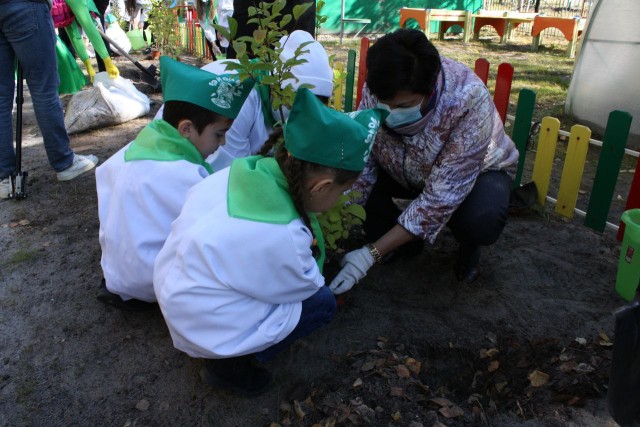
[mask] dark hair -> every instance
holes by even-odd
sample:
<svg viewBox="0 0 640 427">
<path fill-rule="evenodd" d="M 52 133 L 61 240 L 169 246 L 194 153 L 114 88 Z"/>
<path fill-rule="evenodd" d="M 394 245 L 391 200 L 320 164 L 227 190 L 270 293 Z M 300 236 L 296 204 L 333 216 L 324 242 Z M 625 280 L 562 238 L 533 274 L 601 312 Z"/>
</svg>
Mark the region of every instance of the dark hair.
<svg viewBox="0 0 640 427">
<path fill-rule="evenodd" d="M 297 211 L 301 216 L 305 224 L 309 229 L 315 238 L 313 230 L 311 227 L 309 218 L 303 205 L 304 183 L 307 177 L 320 173 L 327 172 L 332 173 L 335 181 L 339 186 L 359 177 L 360 172 L 330 167 L 298 159 L 290 155 L 284 144 L 282 128 L 276 128 L 267 141 L 260 150 L 259 154 L 264 155 L 268 153 L 275 147 L 275 157 L 287 181 L 289 187 L 289 191 Z"/>
<path fill-rule="evenodd" d="M 191 103 L 182 101 L 165 101 L 162 118 L 174 127 L 177 128 L 180 121 L 185 120 L 190 120 L 194 125 L 196 131 L 200 134 L 207 125 L 220 121 L 227 117 L 207 109 Z"/>
<path fill-rule="evenodd" d="M 124 4 L 126 13 L 129 15 L 132 20 L 133 20 L 135 12 L 136 6 L 136 0 L 125 0 Z"/>
<path fill-rule="evenodd" d="M 367 68 L 366 82 L 370 91 L 379 99 L 391 99 L 401 90 L 430 95 L 434 88 L 441 68 L 441 62 L 439 54 L 436 48 L 421 31 L 412 29 L 400 29 L 378 39 L 368 51 L 366 62 Z"/>
</svg>

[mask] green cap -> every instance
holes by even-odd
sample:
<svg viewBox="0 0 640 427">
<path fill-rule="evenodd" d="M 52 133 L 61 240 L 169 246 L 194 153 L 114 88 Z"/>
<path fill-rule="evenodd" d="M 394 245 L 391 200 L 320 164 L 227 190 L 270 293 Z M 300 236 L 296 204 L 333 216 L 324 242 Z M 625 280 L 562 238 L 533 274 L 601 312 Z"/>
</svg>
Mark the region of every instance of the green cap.
<svg viewBox="0 0 640 427">
<path fill-rule="evenodd" d="M 288 119 L 284 127 L 285 145 L 292 156 L 302 160 L 330 167 L 353 171 L 362 171 L 371 151 L 378 129 L 389 112 L 378 108 L 347 113 L 343 113 L 327 107 L 311 92 L 307 88 L 298 90 Z"/>
<path fill-rule="evenodd" d="M 171 101 L 182 101 L 191 103 L 233 119 L 236 118 L 244 102 L 250 93 L 255 83 L 251 78 L 240 82 L 237 74 L 229 74 L 217 75 L 201 69 L 172 59 L 166 56 L 161 56 L 160 62 L 163 97 L 164 102 Z"/>
</svg>

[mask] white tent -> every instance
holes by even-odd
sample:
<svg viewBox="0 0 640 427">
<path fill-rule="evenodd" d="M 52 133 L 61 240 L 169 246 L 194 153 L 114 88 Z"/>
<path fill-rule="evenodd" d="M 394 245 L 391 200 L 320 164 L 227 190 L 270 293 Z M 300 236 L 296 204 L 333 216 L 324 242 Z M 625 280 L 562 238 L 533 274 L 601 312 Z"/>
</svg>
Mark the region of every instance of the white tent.
<svg viewBox="0 0 640 427">
<path fill-rule="evenodd" d="M 579 121 L 589 125 L 595 131 L 602 132 L 606 125 L 609 113 L 614 110 L 624 110 L 633 116 L 630 135 L 631 148 L 635 149 L 640 141 L 640 34 L 637 26 L 640 21 L 640 0 L 601 0 L 593 7 L 586 29 L 566 100 L 565 110 L 575 116 Z"/>
</svg>

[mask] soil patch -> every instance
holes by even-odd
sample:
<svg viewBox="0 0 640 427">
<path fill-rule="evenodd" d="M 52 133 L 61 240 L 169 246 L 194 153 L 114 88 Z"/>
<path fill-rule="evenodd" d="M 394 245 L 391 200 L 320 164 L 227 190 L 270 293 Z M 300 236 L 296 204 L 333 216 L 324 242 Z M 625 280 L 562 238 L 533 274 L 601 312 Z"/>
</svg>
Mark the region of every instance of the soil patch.
<svg viewBox="0 0 640 427">
<path fill-rule="evenodd" d="M 202 362 L 175 350 L 159 310 L 133 314 L 106 307 L 95 299 L 101 277 L 95 178 L 92 172 L 70 182 L 58 183 L 46 160 L 41 138 L 28 104 L 25 108 L 23 167 L 30 175 L 27 200 L 0 202 L 0 400 L 0 425 L 213 425 L 218 426 L 305 425 L 489 426 L 615 425 L 607 413 L 605 399 L 613 336 L 612 311 L 623 303 L 613 290 L 620 246 L 611 233 L 598 234 L 576 222 L 566 222 L 547 212 L 528 211 L 512 217 L 499 242 L 483 251 L 481 277 L 472 285 L 457 283 L 452 272 L 456 249 L 452 236 L 445 230 L 434 246 L 427 246 L 420 255 L 373 268 L 368 276 L 342 299 L 338 315 L 330 325 L 296 344 L 265 365 L 275 374 L 276 386 L 261 397 L 247 400 L 213 390 L 198 380 Z M 119 60 L 117 66 L 155 101 L 150 116 L 116 126 L 72 136 L 73 148 L 80 153 L 94 153 L 103 161 L 131 140 L 156 112 L 161 95 L 151 93 L 133 65 Z M 338 256 L 327 267 L 328 277 L 336 272 Z M 346 245 L 358 246 L 357 237 Z"/>
</svg>

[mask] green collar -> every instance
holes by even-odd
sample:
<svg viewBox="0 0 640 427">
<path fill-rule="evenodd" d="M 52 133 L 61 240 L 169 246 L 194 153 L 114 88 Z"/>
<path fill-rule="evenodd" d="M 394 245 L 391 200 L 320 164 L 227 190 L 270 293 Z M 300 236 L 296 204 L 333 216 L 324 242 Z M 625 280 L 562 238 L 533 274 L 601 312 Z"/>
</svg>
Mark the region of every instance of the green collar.
<svg viewBox="0 0 640 427">
<path fill-rule="evenodd" d="M 190 141 L 179 133 L 177 129 L 162 119 L 150 122 L 138 135 L 125 152 L 125 161 L 146 160 L 169 161 L 185 160 L 191 163 L 203 166 L 210 174 L 213 173 L 211 166 L 207 163 L 202 155 Z"/>
<path fill-rule="evenodd" d="M 277 224 L 287 224 L 300 216 L 290 195 L 287 182 L 277 162 L 274 158 L 258 156 L 254 156 L 234 160 L 230 169 L 227 195 L 228 211 L 229 216 L 257 222 Z M 315 214 L 308 213 L 313 232 L 317 240 L 317 244 L 320 254 L 316 260 L 321 272 L 325 258 L 325 252 L 324 241 L 321 229 Z"/>
</svg>

